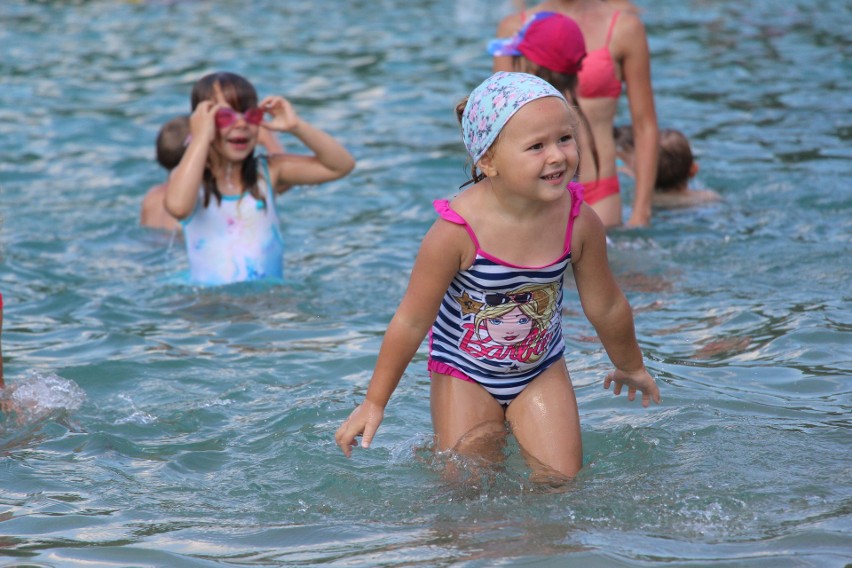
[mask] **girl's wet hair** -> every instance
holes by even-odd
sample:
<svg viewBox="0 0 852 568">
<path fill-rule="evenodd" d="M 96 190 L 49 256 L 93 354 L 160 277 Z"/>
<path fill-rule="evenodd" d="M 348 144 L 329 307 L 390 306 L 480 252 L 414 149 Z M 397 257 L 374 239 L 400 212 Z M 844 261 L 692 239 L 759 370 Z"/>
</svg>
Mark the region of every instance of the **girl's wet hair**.
<svg viewBox="0 0 852 568">
<path fill-rule="evenodd" d="M 258 102 L 257 92 L 252 84 L 240 75 L 228 72 L 215 72 L 207 75 L 198 80 L 193 87 L 191 95 L 191 101 L 192 111 L 196 108 L 198 104 L 206 100 L 211 100 L 216 97 L 217 85 L 222 94 L 225 101 L 235 110 L 242 112 L 257 106 Z"/>
<path fill-rule="evenodd" d="M 661 129 L 659 136 L 660 140 L 656 184 L 657 188 L 662 191 L 676 189 L 688 183 L 694 158 L 689 141 L 682 132 L 672 129 Z"/>
<path fill-rule="evenodd" d="M 156 140 L 156 157 L 159 164 L 164 168 L 169 171 L 175 168 L 180 162 L 185 151 L 185 143 L 190 132 L 189 121 L 189 115 L 183 115 L 172 119 L 167 122 L 161 127 Z"/>
<path fill-rule="evenodd" d="M 193 111 L 203 101 L 216 99 L 217 92 L 221 92 L 223 99 L 230 107 L 239 112 L 243 112 L 258 106 L 258 96 L 255 88 L 250 82 L 241 76 L 230 72 L 215 72 L 207 75 L 198 80 L 193 87 L 191 94 L 191 107 Z M 258 160 L 253 151 L 243 162 L 241 170 L 241 180 L 246 191 L 265 206 L 267 202 L 258 187 L 258 179 L 257 172 Z M 212 194 L 220 204 L 222 195 L 217 186 L 215 178 L 210 167 L 205 167 L 203 176 L 204 198 L 204 207 L 208 206 Z"/>
</svg>

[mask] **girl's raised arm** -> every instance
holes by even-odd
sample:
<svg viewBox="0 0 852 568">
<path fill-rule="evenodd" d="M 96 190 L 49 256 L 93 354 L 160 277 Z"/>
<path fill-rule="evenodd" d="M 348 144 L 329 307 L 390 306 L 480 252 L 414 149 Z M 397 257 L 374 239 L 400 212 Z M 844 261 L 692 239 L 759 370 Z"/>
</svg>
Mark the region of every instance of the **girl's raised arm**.
<svg viewBox="0 0 852 568">
<path fill-rule="evenodd" d="M 177 219 L 183 219 L 189 216 L 194 210 L 198 195 L 198 189 L 201 185 L 204 171 L 210 147 L 216 135 L 214 115 L 220 106 L 211 101 L 203 101 L 196 107 L 190 118 L 190 142 L 180 162 L 171 173 L 168 181 L 164 204 L 168 212 Z"/>
<path fill-rule="evenodd" d="M 355 165 L 355 160 L 345 147 L 329 134 L 313 126 L 300 118 L 288 101 L 282 97 L 267 97 L 260 103 L 260 107 L 273 116 L 270 121 L 263 123 L 262 127 L 294 134 L 314 155 L 278 154 L 270 156 L 270 173 L 273 177 L 276 187 L 283 185 L 317 184 L 339 179 L 351 172 Z"/>
</svg>

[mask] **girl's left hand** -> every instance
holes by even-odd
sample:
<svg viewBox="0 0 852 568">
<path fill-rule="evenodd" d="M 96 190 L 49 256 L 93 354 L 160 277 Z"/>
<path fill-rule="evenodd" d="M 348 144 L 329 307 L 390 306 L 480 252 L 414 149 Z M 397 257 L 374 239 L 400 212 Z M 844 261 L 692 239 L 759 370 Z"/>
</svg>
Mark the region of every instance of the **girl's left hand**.
<svg viewBox="0 0 852 568">
<path fill-rule="evenodd" d="M 604 388 L 609 389 L 610 384 L 615 383 L 613 391 L 614 395 L 620 395 L 623 386 L 627 384 L 628 390 L 628 401 L 635 401 L 637 389 L 642 392 L 642 403 L 643 407 L 648 407 L 652 399 L 658 405 L 661 401 L 659 389 L 653 377 L 643 368 L 641 371 L 630 373 L 617 369 L 606 376 L 604 383 Z"/>
<path fill-rule="evenodd" d="M 286 132 L 291 132 L 297 128 L 301 120 L 293 108 L 290 102 L 284 98 L 279 96 L 270 96 L 263 99 L 259 106 L 265 112 L 272 116 L 272 119 L 263 123 L 263 126 L 277 131 Z"/>
</svg>

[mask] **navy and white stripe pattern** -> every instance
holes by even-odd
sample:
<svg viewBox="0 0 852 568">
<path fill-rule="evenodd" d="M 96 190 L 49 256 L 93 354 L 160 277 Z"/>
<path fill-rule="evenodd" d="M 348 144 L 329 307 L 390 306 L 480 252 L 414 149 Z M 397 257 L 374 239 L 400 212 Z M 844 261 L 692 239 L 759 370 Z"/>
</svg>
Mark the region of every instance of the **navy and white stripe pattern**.
<svg viewBox="0 0 852 568">
<path fill-rule="evenodd" d="M 563 275 L 570 261 L 571 252 L 567 250 L 559 260 L 549 266 L 538 268 L 523 268 L 507 265 L 479 250 L 472 266 L 456 275 L 443 299 L 438 316 L 432 327 L 430 349 L 430 369 L 458 376 L 458 372 L 480 384 L 502 404 L 508 405 L 538 374 L 563 356 L 564 346 L 561 317 L 563 293 Z"/>
</svg>

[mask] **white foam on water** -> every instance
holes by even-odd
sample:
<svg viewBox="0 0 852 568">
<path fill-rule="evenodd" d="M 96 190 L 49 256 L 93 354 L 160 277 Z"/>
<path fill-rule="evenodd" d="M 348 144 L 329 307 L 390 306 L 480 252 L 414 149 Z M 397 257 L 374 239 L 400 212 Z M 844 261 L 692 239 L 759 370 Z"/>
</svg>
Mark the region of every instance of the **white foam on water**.
<svg viewBox="0 0 852 568">
<path fill-rule="evenodd" d="M 78 410 L 86 399 L 86 394 L 74 381 L 63 378 L 51 372 L 42 373 L 36 370 L 30 370 L 22 379 L 7 383 L 6 387 L 0 392 L 0 401 L 3 412 L 10 415 L 15 415 L 18 424 L 26 424 L 47 418 L 51 416 Z"/>
</svg>

